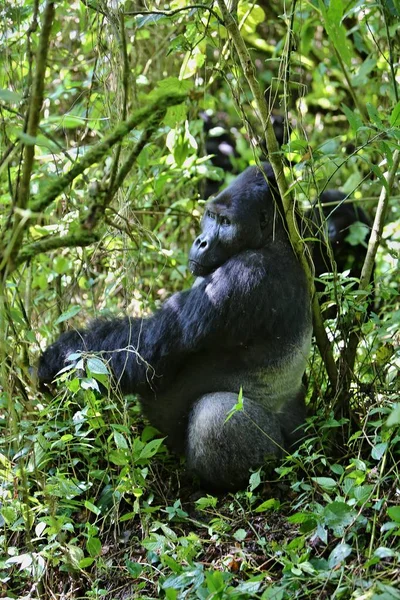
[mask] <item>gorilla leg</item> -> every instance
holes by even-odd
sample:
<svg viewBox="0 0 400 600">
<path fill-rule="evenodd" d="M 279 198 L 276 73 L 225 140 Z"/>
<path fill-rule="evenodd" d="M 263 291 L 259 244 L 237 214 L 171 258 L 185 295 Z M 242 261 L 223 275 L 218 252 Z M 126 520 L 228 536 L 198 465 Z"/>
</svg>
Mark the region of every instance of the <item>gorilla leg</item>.
<svg viewBox="0 0 400 600">
<path fill-rule="evenodd" d="M 261 466 L 267 456 L 281 457 L 284 440 L 281 430 L 279 415 L 270 412 L 261 405 L 247 398 L 243 398 L 243 411 L 238 411 L 226 422 L 227 415 L 237 402 L 237 394 L 224 392 L 203 395 L 195 404 L 190 414 L 189 419 L 186 453 L 189 468 L 199 476 L 202 483 L 213 490 L 232 490 L 245 487 L 249 478 L 249 469 Z"/>
</svg>

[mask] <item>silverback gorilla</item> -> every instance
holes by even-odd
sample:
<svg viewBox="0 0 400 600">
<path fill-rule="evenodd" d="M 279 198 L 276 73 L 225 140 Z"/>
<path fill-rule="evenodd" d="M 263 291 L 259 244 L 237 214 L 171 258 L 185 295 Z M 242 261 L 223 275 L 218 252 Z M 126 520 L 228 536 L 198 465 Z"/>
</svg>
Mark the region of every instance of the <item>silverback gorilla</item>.
<svg viewBox="0 0 400 600">
<path fill-rule="evenodd" d="M 262 169 L 250 166 L 230 186 L 208 202 L 202 222 L 202 232 L 194 242 L 189 255 L 190 270 L 197 278 L 192 288 L 174 295 L 158 311 L 146 318 L 126 318 L 94 321 L 87 329 L 66 332 L 41 355 L 38 374 L 41 385 L 52 382 L 70 354 L 78 351 L 99 353 L 109 365 L 115 384 L 124 393 L 138 393 L 144 413 L 152 424 L 167 436 L 167 443 L 174 451 L 185 454 L 190 470 L 197 475 L 204 486 L 216 491 L 232 490 L 247 486 L 250 468 L 260 467 L 267 456 L 279 457 L 284 449 L 290 449 L 301 437 L 305 414 L 303 376 L 310 347 L 311 331 L 310 299 L 306 279 L 288 240 L 282 217 L 282 205 L 275 188 L 271 167 L 265 163 Z M 243 410 L 237 411 L 227 420 L 227 414 L 236 405 L 241 387 L 243 391 Z"/>
</svg>

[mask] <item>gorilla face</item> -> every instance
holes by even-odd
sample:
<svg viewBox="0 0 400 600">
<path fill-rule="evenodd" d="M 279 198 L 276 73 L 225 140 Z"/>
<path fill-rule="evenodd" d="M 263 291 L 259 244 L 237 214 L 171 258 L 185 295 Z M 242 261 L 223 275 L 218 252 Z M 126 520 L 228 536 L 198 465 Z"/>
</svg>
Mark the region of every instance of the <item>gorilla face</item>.
<svg viewBox="0 0 400 600">
<path fill-rule="evenodd" d="M 255 167 L 250 167 L 227 188 L 207 203 L 205 212 L 202 221 L 202 233 L 195 239 L 189 254 L 189 267 L 192 273 L 197 276 L 205 276 L 224 264 L 231 257 L 247 249 L 259 249 L 266 243 L 274 215 L 275 203 L 270 188 L 264 175 L 272 176 L 265 165 L 265 174 L 259 169 Z"/>
</svg>

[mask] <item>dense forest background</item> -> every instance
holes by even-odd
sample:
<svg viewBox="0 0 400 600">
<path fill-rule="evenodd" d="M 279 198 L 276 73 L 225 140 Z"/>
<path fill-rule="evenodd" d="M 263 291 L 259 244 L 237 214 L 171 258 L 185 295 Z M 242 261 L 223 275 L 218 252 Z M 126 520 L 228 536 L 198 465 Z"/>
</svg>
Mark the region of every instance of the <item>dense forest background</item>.
<svg viewBox="0 0 400 600">
<path fill-rule="evenodd" d="M 399 479 L 400 298 L 399 293 L 400 210 L 398 181 L 400 128 L 399 69 L 400 1 L 314 0 L 190 3 L 180 0 L 169 3 L 106 0 L 0 1 L 0 429 L 0 589 L 4 598 L 72 598 L 261 599 L 326 598 L 399 599 L 400 522 Z M 99 383 L 108 388 L 108 372 L 96 356 L 87 361 L 85 378 L 70 370 L 63 374 L 53 397 L 37 390 L 34 369 L 40 354 L 62 331 L 85 323 L 94 316 L 148 314 L 175 291 L 190 287 L 194 281 L 187 268 L 187 252 L 198 229 L 205 198 L 250 165 L 268 159 L 278 171 L 288 216 L 308 209 L 326 189 L 340 189 L 369 215 L 370 227 L 354 222 L 345 238 L 350 246 L 364 248 L 365 264 L 360 278 L 351 277 L 348 269 L 339 273 L 333 262 L 322 277 L 327 292 L 314 305 L 315 345 L 308 368 L 308 436 L 301 447 L 269 473 L 252 473 L 247 490 L 219 498 L 197 491 L 179 458 L 169 455 L 158 433 L 142 419 L 136 399 L 99 394 Z M 292 242 L 312 279 L 306 248 L 311 238 L 292 216 L 290 231 Z"/>
</svg>

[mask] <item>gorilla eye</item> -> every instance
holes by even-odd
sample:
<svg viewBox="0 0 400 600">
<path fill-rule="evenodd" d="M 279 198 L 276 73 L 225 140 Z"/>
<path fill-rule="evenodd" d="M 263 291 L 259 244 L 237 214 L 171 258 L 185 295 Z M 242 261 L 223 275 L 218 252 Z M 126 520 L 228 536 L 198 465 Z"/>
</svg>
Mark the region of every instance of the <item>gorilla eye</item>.
<svg viewBox="0 0 400 600">
<path fill-rule="evenodd" d="M 211 212 L 212 211 L 208 210 L 207 209 L 206 216 L 209 218 L 213 220 L 217 219 L 216 218 L 216 217 L 215 213 Z"/>
<path fill-rule="evenodd" d="M 221 225 L 225 225 L 226 226 L 231 224 L 230 220 L 226 217 L 221 217 L 220 221 Z"/>
</svg>

